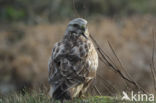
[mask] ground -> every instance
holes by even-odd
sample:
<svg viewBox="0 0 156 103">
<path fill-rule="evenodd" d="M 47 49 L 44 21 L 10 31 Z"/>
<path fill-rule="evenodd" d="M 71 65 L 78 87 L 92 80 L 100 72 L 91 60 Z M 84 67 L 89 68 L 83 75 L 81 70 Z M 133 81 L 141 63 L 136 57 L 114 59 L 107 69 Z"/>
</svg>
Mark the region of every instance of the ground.
<svg viewBox="0 0 156 103">
<path fill-rule="evenodd" d="M 24 95 L 15 93 L 14 95 L 3 97 L 0 98 L 0 103 L 51 103 L 50 98 L 44 93 L 32 92 L 34 93 L 25 93 Z M 139 102 L 125 101 L 121 101 L 121 96 L 117 97 L 113 96 L 115 97 L 105 96 L 87 96 L 89 97 L 81 98 L 82 99 L 78 98 L 74 99 L 71 101 L 67 101 L 64 103 L 155 103 L 153 102 Z M 55 103 L 60 103 L 59 101 L 55 101 Z"/>
</svg>

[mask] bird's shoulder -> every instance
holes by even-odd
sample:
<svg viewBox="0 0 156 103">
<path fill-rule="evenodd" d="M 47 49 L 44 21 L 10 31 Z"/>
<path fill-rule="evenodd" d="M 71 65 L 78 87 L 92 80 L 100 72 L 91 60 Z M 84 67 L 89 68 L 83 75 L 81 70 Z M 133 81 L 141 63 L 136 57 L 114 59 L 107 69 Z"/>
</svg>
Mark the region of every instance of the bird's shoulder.
<svg viewBox="0 0 156 103">
<path fill-rule="evenodd" d="M 73 56 L 79 56 L 77 57 L 83 58 L 87 57 L 88 52 L 92 52 L 90 51 L 92 48 L 92 44 L 90 40 L 84 40 L 86 41 L 82 40 L 77 40 L 79 41 L 63 41 L 57 42 L 54 46 L 52 50 L 52 58 L 54 59 L 59 56 L 62 55 L 63 58 L 65 55 L 67 56 L 71 56 L 75 57 Z"/>
</svg>

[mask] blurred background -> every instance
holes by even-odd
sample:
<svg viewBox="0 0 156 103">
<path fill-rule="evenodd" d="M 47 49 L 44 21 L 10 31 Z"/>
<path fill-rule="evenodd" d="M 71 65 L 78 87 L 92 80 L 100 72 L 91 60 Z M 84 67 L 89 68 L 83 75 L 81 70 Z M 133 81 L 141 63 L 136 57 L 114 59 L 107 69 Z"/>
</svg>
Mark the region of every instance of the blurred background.
<svg viewBox="0 0 156 103">
<path fill-rule="evenodd" d="M 12 93 L 12 92 L 21 91 L 24 89 L 30 90 L 35 88 L 45 88 L 48 90 L 47 80 L 48 76 L 48 60 L 51 54 L 51 50 L 55 42 L 59 41 L 63 36 L 67 25 L 70 20 L 76 17 L 82 17 L 88 20 L 88 26 L 90 32 L 99 44 L 104 51 L 110 56 L 116 65 L 120 64 L 111 51 L 108 45 L 107 40 L 111 43 L 114 49 L 122 64 L 126 70 L 137 83 L 144 89 L 149 91 L 153 91 L 153 83 L 151 71 L 150 66 L 152 60 L 153 38 L 153 33 L 156 29 L 156 0 L 0 0 L 0 95 L 4 95 Z M 97 87 L 103 95 L 112 95 L 117 93 L 123 90 L 129 90 L 129 87 L 136 91 L 136 88 L 132 86 L 126 86 L 128 85 L 120 76 L 107 66 L 99 62 L 98 74 L 104 79 L 102 79 L 97 76 L 95 83 Z M 123 73 L 124 73 L 124 69 L 120 68 Z M 96 90 L 92 94 L 96 94 Z"/>
</svg>

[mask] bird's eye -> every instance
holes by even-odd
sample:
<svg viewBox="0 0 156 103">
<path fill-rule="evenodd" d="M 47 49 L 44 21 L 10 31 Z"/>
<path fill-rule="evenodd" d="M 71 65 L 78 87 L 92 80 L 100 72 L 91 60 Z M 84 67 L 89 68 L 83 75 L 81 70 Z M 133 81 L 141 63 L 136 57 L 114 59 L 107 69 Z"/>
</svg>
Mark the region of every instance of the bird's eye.
<svg viewBox="0 0 156 103">
<path fill-rule="evenodd" d="M 74 27 L 79 27 L 79 25 L 77 24 L 73 24 Z"/>
</svg>

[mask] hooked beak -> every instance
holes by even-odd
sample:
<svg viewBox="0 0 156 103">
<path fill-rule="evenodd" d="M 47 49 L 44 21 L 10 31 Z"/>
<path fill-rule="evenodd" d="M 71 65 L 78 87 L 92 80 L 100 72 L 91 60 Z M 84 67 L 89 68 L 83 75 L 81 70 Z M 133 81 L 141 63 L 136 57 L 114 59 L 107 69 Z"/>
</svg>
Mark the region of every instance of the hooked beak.
<svg viewBox="0 0 156 103">
<path fill-rule="evenodd" d="M 83 33 L 82 32 L 82 36 L 86 38 L 87 39 L 89 38 Z"/>
<path fill-rule="evenodd" d="M 85 26 L 83 26 L 81 27 L 82 33 L 81 32 L 82 36 L 86 38 L 87 39 L 89 38 L 84 34 L 85 30 Z"/>
</svg>

